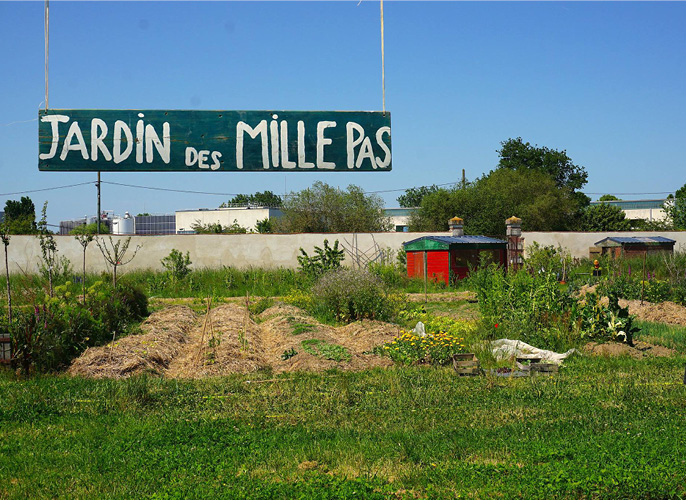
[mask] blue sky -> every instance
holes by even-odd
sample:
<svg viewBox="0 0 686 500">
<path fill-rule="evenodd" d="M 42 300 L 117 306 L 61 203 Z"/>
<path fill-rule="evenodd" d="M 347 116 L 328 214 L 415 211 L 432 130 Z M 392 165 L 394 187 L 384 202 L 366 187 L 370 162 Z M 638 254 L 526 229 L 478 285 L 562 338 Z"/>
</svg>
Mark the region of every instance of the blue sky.
<svg viewBox="0 0 686 500">
<path fill-rule="evenodd" d="M 178 189 L 230 193 L 301 190 L 318 179 L 343 188 L 354 183 L 371 192 L 459 181 L 463 167 L 471 180 L 495 168 L 500 141 L 519 136 L 533 144 L 564 150 L 589 172 L 588 193 L 646 193 L 622 198 L 659 198 L 685 184 L 686 74 L 686 2 L 403 2 L 385 1 L 386 107 L 393 115 L 393 171 L 385 173 L 102 173 L 103 181 Z M 381 75 L 379 3 L 367 0 L 332 2 L 50 2 L 50 107 L 84 109 L 194 109 L 381 110 Z M 43 2 L 0 2 L 0 194 L 94 181 L 96 173 L 38 172 L 37 127 L 35 119 L 44 95 Z M 227 197 L 145 190 L 104 184 L 102 207 L 117 211 L 168 213 L 181 209 L 218 206 Z M 48 199 L 50 223 L 95 213 L 95 186 L 85 186 L 29 194 L 38 207 Z M 397 206 L 398 192 L 382 193 L 388 207 Z M 0 196 L 0 210 L 7 199 L 17 199 L 22 195 Z"/>
</svg>

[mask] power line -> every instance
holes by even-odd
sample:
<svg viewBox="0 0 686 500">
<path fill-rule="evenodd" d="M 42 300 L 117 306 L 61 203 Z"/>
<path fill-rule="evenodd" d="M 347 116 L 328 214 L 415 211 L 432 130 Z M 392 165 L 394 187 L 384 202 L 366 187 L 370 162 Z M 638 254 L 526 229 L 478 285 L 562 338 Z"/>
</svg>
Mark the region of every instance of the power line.
<svg viewBox="0 0 686 500">
<path fill-rule="evenodd" d="M 92 182 L 84 182 L 82 183 L 72 184 L 70 185 L 58 186 L 47 188 L 38 189 L 15 192 L 5 193 L 0 193 L 0 196 L 10 196 L 15 195 L 24 194 L 54 190 L 63 189 L 92 184 Z"/>
<path fill-rule="evenodd" d="M 145 186 L 120 183 L 109 181 L 100 181 L 104 184 L 143 189 L 162 191 L 182 193 L 193 194 L 212 195 L 221 196 L 236 196 L 242 193 L 230 193 L 208 192 L 167 188 L 151 186 Z"/>
</svg>

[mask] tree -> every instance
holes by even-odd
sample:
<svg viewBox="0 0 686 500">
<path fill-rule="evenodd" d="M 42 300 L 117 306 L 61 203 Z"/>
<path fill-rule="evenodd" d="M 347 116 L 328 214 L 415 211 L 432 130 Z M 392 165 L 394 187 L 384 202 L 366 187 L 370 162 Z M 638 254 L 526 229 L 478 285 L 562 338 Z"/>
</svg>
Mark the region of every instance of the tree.
<svg viewBox="0 0 686 500">
<path fill-rule="evenodd" d="M 292 233 L 303 232 L 375 232 L 388 230 L 390 226 L 390 220 L 385 214 L 382 199 L 376 194 L 367 195 L 357 186 L 351 185 L 344 191 L 317 180 L 311 187 L 290 195 L 283 204 L 282 211 L 283 215 L 274 221 L 275 231 Z"/>
<path fill-rule="evenodd" d="M 75 236 L 78 235 L 91 235 L 98 234 L 98 230 L 97 229 L 98 223 L 93 223 L 89 224 L 85 224 L 77 226 L 68 233 Z M 99 222 L 100 226 L 100 230 L 99 234 L 105 234 L 109 234 L 109 227 L 103 222 Z"/>
<path fill-rule="evenodd" d="M 9 234 L 35 234 L 37 230 L 36 223 L 35 206 L 32 200 L 28 197 L 21 197 L 20 201 L 11 200 L 7 200 L 5 206 L 5 220 L 8 224 Z"/>
<path fill-rule="evenodd" d="M 569 189 L 557 187 L 553 179 L 545 173 L 534 170 L 521 170 L 497 169 L 478 179 L 473 183 L 464 187 L 456 187 L 449 190 L 440 190 L 425 197 L 419 210 L 410 217 L 410 229 L 414 231 L 448 231 L 448 219 L 455 216 L 463 218 L 465 222 L 464 229 L 466 234 L 478 234 L 501 236 L 506 232 L 505 219 L 513 215 L 522 218 L 523 229 L 530 231 L 547 231 L 568 229 L 573 221 L 577 205 Z"/>
<path fill-rule="evenodd" d="M 519 137 L 515 139 L 509 139 L 501 143 L 501 149 L 497 151 L 500 157 L 498 168 L 536 170 L 546 173 L 552 177 L 558 187 L 564 187 L 574 192 L 580 190 L 586 184 L 588 175 L 584 167 L 575 165 L 567 155 L 565 150 L 559 151 L 543 147 L 533 146 Z"/>
<path fill-rule="evenodd" d="M 226 203 L 222 203 L 219 208 L 225 208 L 234 205 L 256 205 L 268 207 L 280 207 L 282 204 L 282 198 L 270 191 L 265 191 L 248 195 L 242 194 L 237 195 Z"/>
<path fill-rule="evenodd" d="M 619 198 L 611 194 L 604 194 L 606 195 L 602 195 L 598 200 L 599 201 L 621 201 Z"/>
<path fill-rule="evenodd" d="M 680 229 L 678 230 L 686 229 L 686 184 L 676 191 L 674 196 L 670 195 L 663 205 L 663 208 L 674 229 Z"/>
<path fill-rule="evenodd" d="M 137 245 L 132 255 L 128 260 L 124 260 L 130 244 L 131 237 L 121 240 L 120 238 L 115 244 L 111 236 L 109 236 L 109 245 L 104 238 L 96 238 L 95 241 L 97 246 L 100 250 L 105 260 L 113 269 L 113 287 L 116 288 L 117 284 L 117 271 L 118 267 L 130 263 L 135 257 L 141 246 Z"/>
<path fill-rule="evenodd" d="M 582 215 L 579 229 L 583 231 L 627 231 L 631 230 L 631 223 L 626 217 L 624 212 L 620 207 L 606 203 L 601 203 L 596 205 L 590 206 L 585 209 Z"/>
<path fill-rule="evenodd" d="M 434 185 L 407 189 L 404 194 L 399 196 L 397 200 L 401 208 L 412 208 L 419 207 L 424 197 L 429 194 L 437 192 L 440 188 L 434 184 Z"/>
<path fill-rule="evenodd" d="M 38 224 L 38 235 L 42 256 L 44 271 L 47 271 L 49 287 L 49 294 L 51 298 L 54 294 L 53 277 L 57 261 L 57 255 L 58 251 L 56 242 L 51 231 L 47 229 L 47 210 L 48 202 L 46 201 L 43 206 L 41 219 Z"/>
<path fill-rule="evenodd" d="M 86 296 L 86 291 L 85 287 L 86 279 L 86 252 L 88 245 L 92 242 L 95 237 L 93 233 L 89 233 L 85 234 L 78 234 L 74 237 L 79 243 L 82 247 L 83 253 L 83 262 L 82 285 L 82 300 L 85 304 Z"/>
</svg>

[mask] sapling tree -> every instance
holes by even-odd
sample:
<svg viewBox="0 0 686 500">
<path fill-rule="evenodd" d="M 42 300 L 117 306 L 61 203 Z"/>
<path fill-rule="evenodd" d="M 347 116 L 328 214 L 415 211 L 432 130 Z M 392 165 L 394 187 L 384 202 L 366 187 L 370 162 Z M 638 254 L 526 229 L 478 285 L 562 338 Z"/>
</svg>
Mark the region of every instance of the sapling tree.
<svg viewBox="0 0 686 500">
<path fill-rule="evenodd" d="M 10 241 L 10 228 L 7 219 L 0 224 L 0 238 L 4 247 L 5 258 L 6 278 L 7 293 L 8 307 L 8 321 L 11 325 L 12 321 L 12 310 L 11 291 L 9 271 L 8 260 L 8 248 Z"/>
<path fill-rule="evenodd" d="M 113 269 L 113 285 L 116 289 L 117 283 L 117 270 L 119 266 L 123 266 L 131 262 L 135 257 L 142 246 L 137 245 L 131 256 L 126 261 L 125 257 L 131 241 L 131 237 L 124 239 L 120 239 L 115 243 L 110 235 L 109 238 L 109 244 L 105 238 L 95 239 L 96 244 L 100 250 L 105 260 Z"/>
<path fill-rule="evenodd" d="M 82 285 L 82 291 L 83 301 L 85 304 L 86 292 L 86 252 L 88 245 L 92 242 L 94 238 L 94 234 L 79 234 L 74 237 L 79 243 L 82 247 L 83 251 L 83 262 Z"/>
<path fill-rule="evenodd" d="M 49 294 L 51 298 L 54 294 L 53 277 L 58 251 L 55 239 L 51 231 L 47 230 L 47 210 L 48 202 L 46 201 L 43 206 L 41 214 L 41 218 L 38 224 L 38 235 L 42 256 L 43 262 L 47 270 L 49 286 Z"/>
</svg>

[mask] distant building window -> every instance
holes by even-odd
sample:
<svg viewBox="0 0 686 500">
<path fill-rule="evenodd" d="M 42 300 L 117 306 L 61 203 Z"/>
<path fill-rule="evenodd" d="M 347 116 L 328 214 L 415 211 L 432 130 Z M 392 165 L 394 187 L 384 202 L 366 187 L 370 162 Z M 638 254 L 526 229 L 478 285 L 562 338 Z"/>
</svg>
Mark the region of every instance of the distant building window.
<svg viewBox="0 0 686 500">
<path fill-rule="evenodd" d="M 405 225 L 396 225 L 395 228 L 395 232 L 409 232 L 409 226 Z"/>
</svg>

